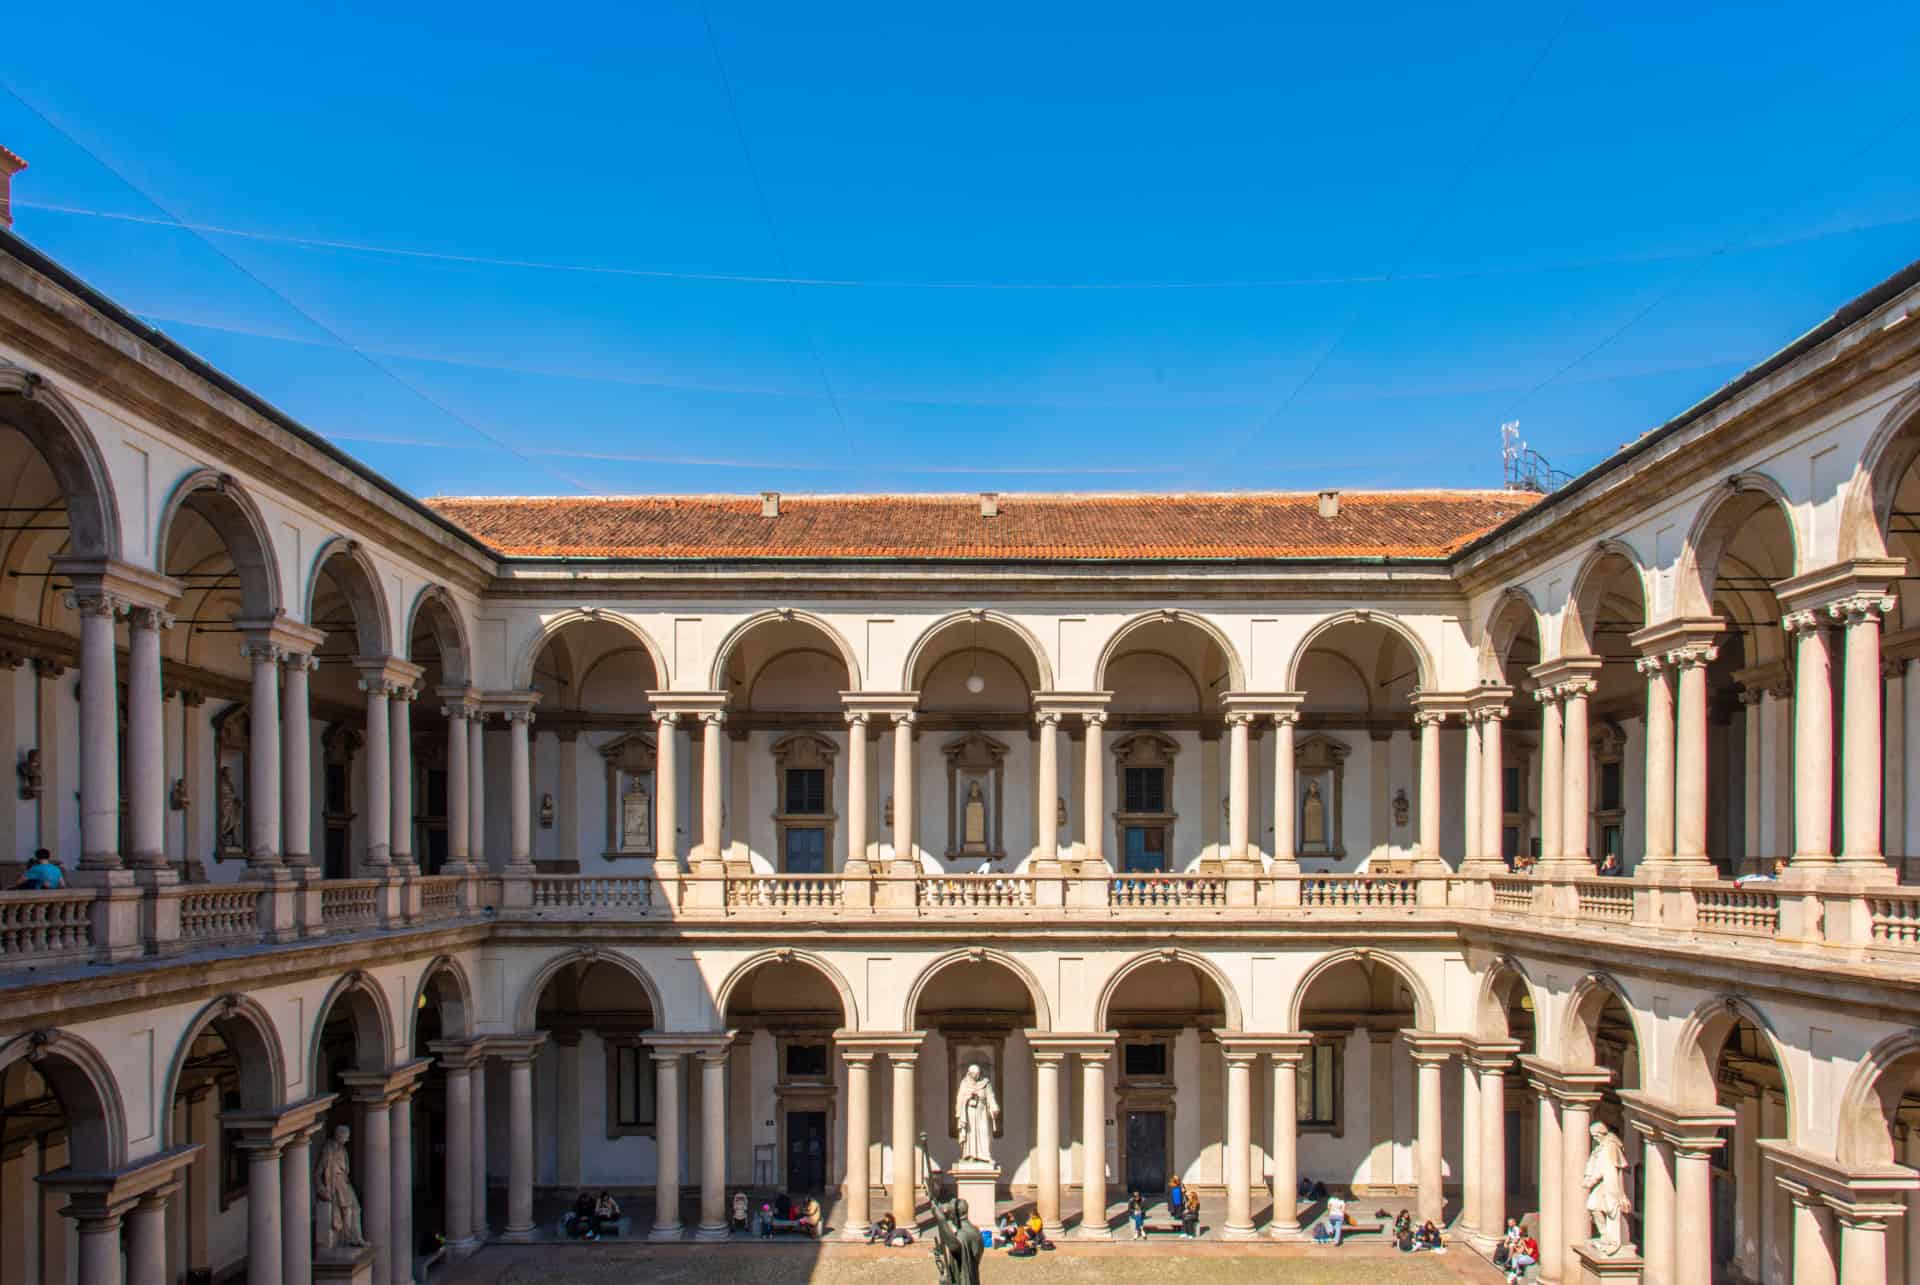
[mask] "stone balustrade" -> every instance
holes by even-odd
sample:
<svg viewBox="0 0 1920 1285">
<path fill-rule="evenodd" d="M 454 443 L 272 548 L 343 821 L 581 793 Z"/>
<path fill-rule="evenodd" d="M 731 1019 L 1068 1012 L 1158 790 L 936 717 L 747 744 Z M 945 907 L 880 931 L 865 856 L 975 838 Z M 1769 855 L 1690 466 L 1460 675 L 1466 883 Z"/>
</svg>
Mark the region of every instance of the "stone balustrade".
<svg viewBox="0 0 1920 1285">
<path fill-rule="evenodd" d="M 94 952 L 93 919 L 95 894 L 92 890 L 0 893 L 0 968 L 39 966 L 90 958 Z"/>
</svg>

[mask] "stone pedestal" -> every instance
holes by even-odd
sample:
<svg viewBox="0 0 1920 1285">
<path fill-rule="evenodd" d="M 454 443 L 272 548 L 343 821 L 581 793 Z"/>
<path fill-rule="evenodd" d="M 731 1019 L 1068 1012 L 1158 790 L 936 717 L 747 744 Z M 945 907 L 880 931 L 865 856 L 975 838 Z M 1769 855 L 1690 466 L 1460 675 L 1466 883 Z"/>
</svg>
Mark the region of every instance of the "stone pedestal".
<svg viewBox="0 0 1920 1285">
<path fill-rule="evenodd" d="M 1626 1252 L 1610 1257 L 1600 1256 L 1586 1243 L 1572 1245 L 1571 1250 L 1577 1264 L 1577 1270 L 1567 1275 L 1572 1278 L 1568 1285 L 1625 1285 L 1640 1285 L 1644 1262 L 1639 1256 Z"/>
<path fill-rule="evenodd" d="M 966 1202 L 971 1221 L 978 1227 L 989 1227 L 994 1223 L 997 1199 L 997 1186 L 1002 1172 L 996 1164 L 973 1161 L 963 1161 L 955 1164 L 950 1171 L 958 1198 Z"/>
<path fill-rule="evenodd" d="M 373 1274 L 375 1251 L 369 1246 L 358 1249 L 323 1249 L 315 1251 L 312 1267 L 312 1279 L 315 1285 L 374 1285 Z"/>
</svg>

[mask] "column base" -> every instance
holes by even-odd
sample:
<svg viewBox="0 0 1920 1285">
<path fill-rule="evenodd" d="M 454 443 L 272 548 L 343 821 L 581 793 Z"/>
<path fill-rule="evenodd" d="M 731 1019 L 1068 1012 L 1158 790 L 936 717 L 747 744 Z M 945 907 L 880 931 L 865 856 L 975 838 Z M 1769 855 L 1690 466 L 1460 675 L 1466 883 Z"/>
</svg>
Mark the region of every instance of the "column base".
<svg viewBox="0 0 1920 1285">
<path fill-rule="evenodd" d="M 1057 1222 L 1047 1222 L 1043 1221 L 1043 1234 L 1050 1240 L 1056 1241 L 1067 1237 L 1068 1233 L 1064 1224 Z"/>
<path fill-rule="evenodd" d="M 515 1228 L 510 1226 L 503 1232 L 499 1238 L 503 1243 L 531 1243 L 535 1238 L 536 1227 Z"/>
<path fill-rule="evenodd" d="M 1282 1242 L 1295 1242 L 1306 1239 L 1305 1229 L 1297 1222 L 1287 1223 L 1271 1222 L 1266 1233 L 1269 1239 Z"/>
<path fill-rule="evenodd" d="M 1250 1223 L 1243 1226 L 1228 1224 L 1222 1229 L 1222 1239 L 1229 1241 L 1248 1242 L 1258 1240 L 1258 1234 L 1254 1226 Z"/>
<path fill-rule="evenodd" d="M 845 1242 L 851 1242 L 864 1243 L 867 1238 L 870 1224 L 863 1224 L 857 1225 L 849 1224 L 841 1229 L 837 1235 L 832 1238 Z"/>
<path fill-rule="evenodd" d="M 647 1240 L 651 1242 L 674 1242 L 684 1239 L 684 1230 L 681 1224 L 676 1224 L 669 1226 L 657 1225 L 650 1229 L 647 1235 Z"/>
<path fill-rule="evenodd" d="M 458 1257 L 464 1257 L 476 1252 L 483 1247 L 485 1241 L 483 1236 L 473 1236 L 448 1242 L 446 1248 L 450 1255 Z"/>
<path fill-rule="evenodd" d="M 1113 1241 L 1112 1230 L 1103 1223 L 1097 1226 L 1082 1225 L 1073 1235 L 1072 1239 L 1084 1241 L 1107 1242 Z"/>
<path fill-rule="evenodd" d="M 730 1224 L 722 1224 L 716 1225 L 701 1224 L 697 1229 L 694 1236 L 694 1241 L 709 1242 L 715 1242 L 729 1240 L 731 1232 Z"/>
</svg>

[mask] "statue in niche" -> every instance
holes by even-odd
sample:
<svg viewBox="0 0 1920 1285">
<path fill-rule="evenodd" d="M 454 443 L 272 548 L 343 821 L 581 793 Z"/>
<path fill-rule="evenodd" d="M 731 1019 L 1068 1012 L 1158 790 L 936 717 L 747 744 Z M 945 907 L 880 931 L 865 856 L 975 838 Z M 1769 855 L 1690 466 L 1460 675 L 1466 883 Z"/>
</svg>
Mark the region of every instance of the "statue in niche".
<svg viewBox="0 0 1920 1285">
<path fill-rule="evenodd" d="M 41 751 L 35 747 L 26 750 L 24 757 L 17 767 L 17 774 L 20 780 L 19 797 L 23 800 L 39 799 L 43 788 L 43 775 L 41 761 Z"/>
<path fill-rule="evenodd" d="M 314 1179 L 314 1198 L 325 1206 L 324 1215 L 315 1219 L 315 1236 L 318 1248 L 324 1250 L 360 1248 L 366 1246 L 360 1202 L 350 1179 L 350 1159 L 347 1145 L 351 1135 L 349 1127 L 341 1124 L 322 1147 Z"/>
<path fill-rule="evenodd" d="M 986 808 L 982 786 L 977 779 L 969 783 L 963 810 L 963 851 L 984 851 L 986 847 Z"/>
<path fill-rule="evenodd" d="M 1301 836 L 1304 844 L 1314 847 L 1324 846 L 1326 842 L 1326 828 L 1325 805 L 1317 780 L 1308 780 L 1302 806 Z"/>
<path fill-rule="evenodd" d="M 1587 1194 L 1586 1207 L 1592 1220 L 1594 1233 L 1589 1243 L 1596 1253 L 1610 1258 L 1626 1250 L 1626 1216 L 1632 1209 L 1626 1194 L 1626 1178 L 1629 1162 L 1624 1146 L 1603 1122 L 1595 1122 L 1590 1128 L 1591 1148 L 1583 1179 Z"/>
<path fill-rule="evenodd" d="M 969 1066 L 956 1094 L 954 1110 L 960 1151 L 959 1160 L 992 1164 L 991 1139 L 1000 1117 L 1000 1107 L 991 1082 L 977 1063 Z"/>
<path fill-rule="evenodd" d="M 230 767 L 223 766 L 220 770 L 217 784 L 218 796 L 218 826 L 217 847 L 224 853 L 243 852 L 242 835 L 242 808 Z"/>
<path fill-rule="evenodd" d="M 654 850 L 652 794 L 641 785 L 636 784 L 626 792 L 622 799 L 621 820 L 622 850 L 644 852 Z"/>
</svg>

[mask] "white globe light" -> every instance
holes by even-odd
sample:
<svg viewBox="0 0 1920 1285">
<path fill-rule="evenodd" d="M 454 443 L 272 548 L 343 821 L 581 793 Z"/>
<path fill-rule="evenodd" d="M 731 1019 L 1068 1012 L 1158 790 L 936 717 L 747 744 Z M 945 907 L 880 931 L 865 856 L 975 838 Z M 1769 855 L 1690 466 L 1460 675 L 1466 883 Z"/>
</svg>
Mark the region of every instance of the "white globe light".
<svg viewBox="0 0 1920 1285">
<path fill-rule="evenodd" d="M 977 694 L 983 692 L 986 685 L 984 678 L 976 672 L 972 674 L 966 679 L 965 686 L 970 693 Z"/>
</svg>

